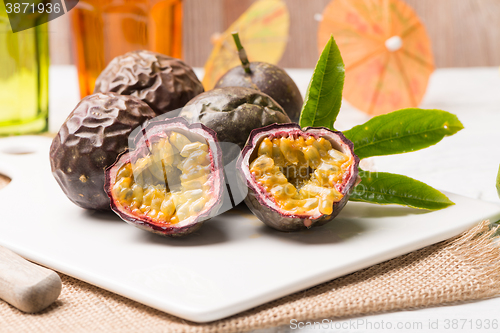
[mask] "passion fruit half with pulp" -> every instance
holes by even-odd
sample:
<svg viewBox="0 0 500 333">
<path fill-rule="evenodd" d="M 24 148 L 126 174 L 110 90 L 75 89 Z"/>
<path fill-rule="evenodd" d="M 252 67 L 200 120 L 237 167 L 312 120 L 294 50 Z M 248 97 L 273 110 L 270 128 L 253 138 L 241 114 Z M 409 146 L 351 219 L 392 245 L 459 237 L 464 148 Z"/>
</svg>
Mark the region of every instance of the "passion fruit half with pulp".
<svg viewBox="0 0 500 333">
<path fill-rule="evenodd" d="M 253 131 L 237 163 L 238 170 L 242 181 L 249 188 L 245 202 L 252 212 L 265 224 L 275 229 L 283 231 L 294 231 L 322 225 L 334 219 L 345 205 L 357 181 L 359 158 L 353 153 L 353 145 L 342 133 L 319 127 L 302 129 L 296 124 L 275 124 Z"/>
<path fill-rule="evenodd" d="M 189 125 L 183 118 L 173 118 L 162 121 L 151 121 L 134 139 L 135 149 L 121 155 L 114 165 L 107 169 L 105 189 L 111 201 L 111 207 L 123 220 L 139 228 L 162 235 L 179 236 L 196 231 L 204 221 L 216 215 L 222 203 L 224 184 L 222 164 L 222 157 L 215 132 L 200 124 Z"/>
</svg>

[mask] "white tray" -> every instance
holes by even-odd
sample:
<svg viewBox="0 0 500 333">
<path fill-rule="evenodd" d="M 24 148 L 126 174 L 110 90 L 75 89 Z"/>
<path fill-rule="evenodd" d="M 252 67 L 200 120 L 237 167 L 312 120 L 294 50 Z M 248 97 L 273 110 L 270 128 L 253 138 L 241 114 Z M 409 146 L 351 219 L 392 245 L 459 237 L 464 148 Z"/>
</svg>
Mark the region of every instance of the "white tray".
<svg viewBox="0 0 500 333">
<path fill-rule="evenodd" d="M 233 210 L 209 221 L 195 234 L 181 239 L 164 238 L 138 229 L 123 222 L 114 214 L 94 213 L 78 208 L 67 199 L 50 173 L 48 151 L 51 139 L 42 137 L 15 137 L 0 139 L 0 172 L 12 178 L 12 182 L 0 192 L 0 244 L 31 260 L 152 307 L 191 321 L 202 322 L 217 320 L 281 297 L 446 239 L 458 234 L 484 219 L 500 220 L 500 206 L 451 194 L 447 195 L 457 204 L 441 211 L 431 212 L 394 206 L 380 206 L 350 202 L 335 221 L 325 226 L 297 233 L 284 233 L 269 229 L 246 210 Z M 11 154 L 16 152 L 33 152 L 30 154 Z"/>
</svg>

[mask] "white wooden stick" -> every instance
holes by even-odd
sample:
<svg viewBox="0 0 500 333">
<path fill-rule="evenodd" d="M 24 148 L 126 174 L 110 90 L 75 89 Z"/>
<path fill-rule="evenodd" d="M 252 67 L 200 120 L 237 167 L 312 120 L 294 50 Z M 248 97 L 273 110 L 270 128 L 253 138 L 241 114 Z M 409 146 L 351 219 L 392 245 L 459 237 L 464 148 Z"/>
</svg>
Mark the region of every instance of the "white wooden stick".
<svg viewBox="0 0 500 333">
<path fill-rule="evenodd" d="M 32 313 L 40 311 L 44 309 L 54 302 L 60 295 L 62 284 L 61 280 L 58 274 L 53 271 L 30 262 L 22 258 L 13 252 L 0 246 L 0 298 L 21 310 L 25 312 Z"/>
</svg>

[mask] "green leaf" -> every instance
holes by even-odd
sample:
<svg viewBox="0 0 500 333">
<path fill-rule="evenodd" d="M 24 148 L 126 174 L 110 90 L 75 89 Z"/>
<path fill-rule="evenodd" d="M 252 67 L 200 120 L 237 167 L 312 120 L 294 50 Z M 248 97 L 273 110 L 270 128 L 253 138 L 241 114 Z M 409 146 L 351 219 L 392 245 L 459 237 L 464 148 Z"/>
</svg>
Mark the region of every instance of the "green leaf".
<svg viewBox="0 0 500 333">
<path fill-rule="evenodd" d="M 443 209 L 455 203 L 450 200 L 441 192 L 420 181 L 401 175 L 382 172 L 369 172 L 360 170 L 361 183 L 356 186 L 354 191 L 350 198 L 353 201 L 360 201 L 378 204 L 395 204 L 424 209 L 433 210 Z"/>
<path fill-rule="evenodd" d="M 454 134 L 464 128 L 462 124 L 455 115 L 441 110 L 429 110 L 413 108 L 396 111 L 383 115 L 375 117 L 368 121 L 364 124 L 356 126 L 347 131 L 343 132 L 346 137 L 354 143 L 355 152 L 360 159 L 372 156 L 389 155 L 409 152 L 418 150 L 438 143 L 444 137 Z"/>
<path fill-rule="evenodd" d="M 330 129 L 334 129 L 333 125 L 340 110 L 345 73 L 344 64 L 339 50 L 332 36 L 323 50 L 317 63 L 306 93 L 305 100 L 301 113 L 299 122 L 301 127 L 313 126 L 315 127 L 322 126 Z"/>
</svg>

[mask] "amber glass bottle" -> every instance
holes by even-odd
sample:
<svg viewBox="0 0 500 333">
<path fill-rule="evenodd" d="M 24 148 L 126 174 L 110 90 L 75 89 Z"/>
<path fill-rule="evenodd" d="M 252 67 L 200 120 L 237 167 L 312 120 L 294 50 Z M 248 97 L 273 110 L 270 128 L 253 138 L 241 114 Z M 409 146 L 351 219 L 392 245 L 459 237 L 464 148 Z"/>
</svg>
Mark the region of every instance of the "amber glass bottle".
<svg viewBox="0 0 500 333">
<path fill-rule="evenodd" d="M 115 57 L 130 51 L 141 49 L 151 50 L 178 58 L 182 58 L 182 0 L 80 0 L 77 6 L 70 11 L 72 22 L 72 32 L 74 48 L 79 77 L 80 91 L 82 97 L 92 93 L 96 78 L 109 62 Z"/>
</svg>

